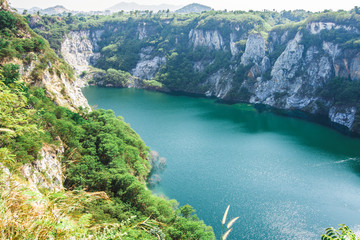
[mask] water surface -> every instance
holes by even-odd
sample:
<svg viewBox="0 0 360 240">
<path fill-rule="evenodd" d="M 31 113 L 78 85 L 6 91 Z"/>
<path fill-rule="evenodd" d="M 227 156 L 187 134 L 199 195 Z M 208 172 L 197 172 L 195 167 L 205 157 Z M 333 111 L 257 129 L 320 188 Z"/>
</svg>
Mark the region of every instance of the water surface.
<svg viewBox="0 0 360 240">
<path fill-rule="evenodd" d="M 151 148 L 167 159 L 167 168 L 161 175 L 161 182 L 153 191 L 179 201 L 181 205 L 190 204 L 197 210 L 197 215 L 214 228 L 216 235 L 220 234 L 222 216 L 228 204 L 231 205 L 228 218 L 240 217 L 228 239 L 271 239 L 282 240 L 295 239 L 304 240 L 319 239 L 325 228 L 344 223 L 356 230 L 360 224 L 360 140 L 348 137 L 321 125 L 297 119 L 280 116 L 267 112 L 258 113 L 251 105 L 242 104 L 228 105 L 216 103 L 214 99 L 195 98 L 183 96 L 176 96 L 136 89 L 119 89 L 90 87 L 82 89 L 90 104 L 107 109 L 113 109 L 117 115 L 121 115 Z"/>
</svg>

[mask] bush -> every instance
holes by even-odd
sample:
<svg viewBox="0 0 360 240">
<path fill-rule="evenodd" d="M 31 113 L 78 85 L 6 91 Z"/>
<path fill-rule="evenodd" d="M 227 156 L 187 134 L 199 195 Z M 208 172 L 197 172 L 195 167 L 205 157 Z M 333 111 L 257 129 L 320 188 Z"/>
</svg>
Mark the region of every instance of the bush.
<svg viewBox="0 0 360 240">
<path fill-rule="evenodd" d="M 12 30 L 16 28 L 17 21 L 18 21 L 16 17 L 8 11 L 0 10 L 0 32 L 5 30 L 8 29 Z"/>
<path fill-rule="evenodd" d="M 10 63 L 11 64 L 5 64 L 0 70 L 1 75 L 0 76 L 0 80 L 4 82 L 7 86 L 8 85 L 15 82 L 19 80 L 20 76 L 19 71 L 19 65 Z M 2 79 L 1 77 L 2 74 Z"/>
</svg>

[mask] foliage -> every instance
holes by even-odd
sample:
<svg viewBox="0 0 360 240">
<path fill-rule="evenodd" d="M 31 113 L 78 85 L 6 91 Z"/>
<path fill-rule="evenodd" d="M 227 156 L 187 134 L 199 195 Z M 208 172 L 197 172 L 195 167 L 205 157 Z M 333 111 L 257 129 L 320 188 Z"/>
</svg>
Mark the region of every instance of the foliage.
<svg viewBox="0 0 360 240">
<path fill-rule="evenodd" d="M 56 193 L 42 189 L 39 195 L 31 189 L 10 188 L 10 194 L 6 188 L 1 188 L 0 213 L 3 220 L 0 225 L 4 238 L 15 238 L 68 239 L 72 237 L 78 239 L 90 237 L 106 239 L 117 237 L 124 239 L 187 239 L 187 237 L 199 239 L 215 239 L 212 229 L 196 218 L 183 218 L 177 210 L 177 203 L 153 195 L 146 187 L 146 180 L 151 167 L 148 161 L 149 149 L 137 134 L 119 117 L 109 110 L 96 110 L 89 113 L 81 107 L 78 112 L 73 112 L 68 109 L 54 104 L 43 88 L 28 85 L 20 81 L 19 66 L 11 63 L 5 64 L 10 59 L 21 59 L 26 62 L 36 61 L 36 65 L 29 79 L 35 82 L 41 79 L 45 70 L 51 68 L 58 75 L 65 74 L 71 77 L 72 71 L 70 67 L 57 57 L 44 40 L 28 29 L 22 18 L 15 14 L 10 14 L 18 20 L 10 35 L 1 32 L 0 48 L 2 66 L 0 70 L 0 152 L 1 164 L 15 174 L 23 164 L 31 163 L 39 158 L 38 154 L 44 143 L 54 145 L 62 143 L 65 148 L 62 163 L 66 169 L 66 179 L 65 186 L 72 191 Z M 106 80 L 124 85 L 130 74 L 110 68 Z M 85 188 L 90 195 L 103 190 L 112 199 L 96 198 L 92 201 L 78 201 L 78 194 Z M 39 203 L 40 210 L 35 209 L 34 202 Z M 81 203 L 81 207 L 77 208 L 77 202 Z M 15 181 L 25 181 L 20 178 Z M 10 17 L 9 13 L 3 16 Z M 174 232 L 177 236 L 171 237 Z M 20 217 L 14 222 L 16 216 Z"/>
<path fill-rule="evenodd" d="M 94 78 L 94 79 L 99 85 L 103 85 L 104 86 L 109 85 L 117 87 L 125 87 L 129 84 L 131 76 L 130 73 L 123 71 L 110 68 L 106 70 L 107 71 L 103 74 L 97 74 Z"/>
<path fill-rule="evenodd" d="M 0 173 L 1 182 L 8 182 L 0 186 L 0 239 L 48 239 L 52 238 L 61 239 L 69 239 L 71 236 L 80 239 L 95 233 L 88 228 L 91 215 L 82 213 L 79 217 L 79 211 L 82 209 L 85 202 L 93 200 L 98 197 L 94 194 L 90 195 L 83 192 L 47 192 L 42 194 L 31 190 L 26 184 L 21 185 L 18 183 L 20 179 L 9 178 L 5 173 Z"/>
<path fill-rule="evenodd" d="M 10 63 L 11 64 L 6 64 L 0 69 L 0 73 L 2 76 L 0 79 L 2 81 L 7 85 L 12 84 L 10 83 L 15 83 L 15 81 L 18 81 L 20 76 L 19 71 L 19 65 L 14 64 Z"/>
<path fill-rule="evenodd" d="M 337 230 L 332 227 L 325 230 L 325 235 L 324 233 L 321 237 L 321 240 L 359 240 L 360 238 L 354 233 L 344 224 L 339 224 L 339 229 Z"/>
<path fill-rule="evenodd" d="M 330 80 L 329 80 L 322 89 L 320 93 L 320 95 L 324 98 L 329 100 L 333 102 L 337 105 L 351 105 L 359 103 L 360 99 L 360 82 L 358 81 L 352 81 L 348 79 L 340 78 L 334 78 Z"/>
<path fill-rule="evenodd" d="M 16 17 L 11 13 L 7 11 L 1 10 L 0 11 L 0 31 L 5 34 L 8 34 L 9 29 L 11 31 L 16 28 L 16 25 L 18 21 Z"/>
<path fill-rule="evenodd" d="M 66 147 L 65 160 L 68 164 L 67 176 L 65 186 L 79 190 L 85 188 L 91 192 L 104 191 L 111 197 L 112 201 L 105 201 L 101 199 L 85 203 L 83 213 L 90 213 L 92 225 L 105 223 L 120 224 L 136 214 L 138 222 L 142 222 L 151 215 L 151 221 L 160 222 L 164 225 L 155 224 L 150 230 L 156 235 L 162 233 L 171 235 L 171 231 L 181 232 L 186 231 L 179 239 L 186 239 L 182 236 L 213 236 L 212 230 L 196 219 L 184 219 L 177 217 L 178 213 L 174 211 L 175 202 L 156 197 L 145 187 L 145 181 L 150 170 L 148 159 L 148 148 L 134 131 L 119 117 L 115 117 L 113 111 L 97 110 L 90 113 L 83 112 L 79 114 L 54 104 L 46 96 L 42 88 L 30 88 L 26 93 L 19 91 L 18 86 L 11 88 L 3 84 L 0 92 L 1 106 L 1 130 L 0 137 L 2 138 L 1 153 L 9 156 L 14 153 L 14 160 L 8 160 L 10 166 L 15 166 L 13 162 L 22 162 L 26 159 L 36 159 L 36 155 L 43 142 L 56 144 L 58 135 Z M 151 239 L 150 235 L 137 229 L 125 230 L 130 236 L 147 236 Z M 44 227 L 45 222 L 40 221 L 38 227 Z M 48 224 L 56 224 L 51 219 Z M 36 148 L 28 146 L 38 144 Z M 33 229 L 35 234 L 38 232 Z M 191 232 L 195 229 L 196 233 Z M 26 107 L 30 106 L 31 110 Z"/>
</svg>

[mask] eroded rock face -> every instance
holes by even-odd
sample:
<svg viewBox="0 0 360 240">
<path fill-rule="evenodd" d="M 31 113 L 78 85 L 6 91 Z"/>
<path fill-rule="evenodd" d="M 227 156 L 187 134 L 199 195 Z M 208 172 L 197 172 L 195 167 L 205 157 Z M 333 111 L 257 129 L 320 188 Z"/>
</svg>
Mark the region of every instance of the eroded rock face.
<svg viewBox="0 0 360 240">
<path fill-rule="evenodd" d="M 355 58 L 352 59 L 350 67 L 350 76 L 353 81 L 360 80 L 360 53 L 358 53 Z"/>
<path fill-rule="evenodd" d="M 91 109 L 89 105 L 81 90 L 83 83 L 78 81 L 73 81 L 69 79 L 63 75 L 59 76 L 55 74 L 51 74 L 48 70 L 44 72 L 44 76 L 42 82 L 45 86 L 48 93 L 55 101 L 58 105 L 66 107 L 74 111 L 79 107 Z"/>
<path fill-rule="evenodd" d="M 302 37 L 300 33 L 298 33 L 295 38 L 288 43 L 286 48 L 285 50 L 276 61 L 271 72 L 271 76 L 272 76 L 274 81 L 282 82 L 283 81 L 288 80 L 295 77 L 296 70 L 298 69 L 300 65 L 300 61 L 302 60 L 302 55 L 304 50 L 304 46 L 300 44 L 299 43 Z"/>
<path fill-rule="evenodd" d="M 219 50 L 223 48 L 224 46 L 224 42 L 222 37 L 218 30 L 210 31 L 206 31 L 198 29 L 192 29 L 189 33 L 189 40 L 191 45 L 195 48 L 198 46 L 205 46 L 211 49 Z"/>
<path fill-rule="evenodd" d="M 347 31 L 351 31 L 357 33 L 359 32 L 357 28 L 351 26 L 341 25 L 337 25 L 336 23 L 330 22 L 310 22 L 307 26 L 307 27 L 312 34 L 318 34 L 323 30 L 339 29 L 343 29 Z"/>
<path fill-rule="evenodd" d="M 220 69 L 220 70 L 213 74 L 209 76 L 204 84 L 205 85 L 210 88 L 205 94 L 207 96 L 214 96 L 218 98 L 224 98 L 229 91 L 230 91 L 232 82 L 232 78 L 224 69 Z"/>
<path fill-rule="evenodd" d="M 139 23 L 138 26 L 137 31 L 139 41 L 140 40 L 142 40 L 147 37 L 146 22 L 141 22 L 143 23 Z"/>
<path fill-rule="evenodd" d="M 355 107 L 339 107 L 333 106 L 335 107 L 331 107 L 329 113 L 329 117 L 331 121 L 347 127 L 350 129 L 351 128 L 353 124 L 355 119 L 355 115 L 357 110 Z"/>
<path fill-rule="evenodd" d="M 245 51 L 241 58 L 241 64 L 246 65 L 247 65 L 253 62 L 260 62 L 265 56 L 265 41 L 261 34 L 250 34 L 248 38 L 246 45 Z"/>
<path fill-rule="evenodd" d="M 148 80 L 153 79 L 155 75 L 158 71 L 161 66 L 162 65 L 166 63 L 166 59 L 165 57 L 157 56 L 153 57 L 150 55 L 152 50 L 153 50 L 153 47 L 148 47 L 141 49 L 140 57 L 140 61 L 139 61 L 134 69 L 132 69 L 131 73 L 132 75 L 141 79 L 145 79 Z"/>
<path fill-rule="evenodd" d="M 309 46 L 303 43 L 303 30 L 315 35 L 325 30 L 334 30 L 339 29 L 359 34 L 359 29 L 353 26 L 340 25 L 330 22 L 310 22 L 304 29 L 296 33 L 289 31 L 272 31 L 268 33 L 270 37 L 267 41 L 259 34 L 252 34 L 244 31 L 240 25 L 232 24 L 228 36 L 222 36 L 219 30 L 215 28 L 211 30 L 193 29 L 188 34 L 189 41 L 187 47 L 195 52 L 197 47 L 205 47 L 210 51 L 223 51 L 229 53 L 230 58 L 230 65 L 226 67 L 222 66 L 214 70 L 199 83 L 198 87 L 188 91 L 230 100 L 244 99 L 240 96 L 240 89 L 246 89 L 249 93 L 246 102 L 265 104 L 284 109 L 296 109 L 315 114 L 331 112 L 328 117 L 333 121 L 351 128 L 354 120 L 352 115 L 356 106 L 347 106 L 348 110 L 334 109 L 335 103 L 322 98 L 319 94 L 328 81 L 335 77 L 350 79 L 354 81 L 360 80 L 360 53 L 355 50 L 344 49 L 338 43 L 325 40 Z M 153 79 L 163 64 L 166 64 L 166 53 L 162 56 L 153 53 L 153 47 L 141 48 L 140 59 L 135 68 L 131 70 L 131 74 L 135 76 L 134 80 Z M 85 66 L 92 63 L 89 58 L 95 57 L 96 39 L 101 40 L 100 35 L 94 38 L 91 33 L 81 33 L 73 36 L 73 46 L 68 45 L 68 49 L 79 47 L 79 51 L 71 51 L 75 66 Z M 137 38 L 142 41 L 149 36 L 153 36 L 154 32 L 148 23 L 142 22 L 137 25 Z M 216 60 L 210 58 L 198 59 L 192 63 L 194 73 L 201 73 Z M 234 73 L 241 67 L 245 73 L 241 73 L 244 79 L 236 79 Z M 135 80 L 128 87 L 141 87 Z M 243 43 L 246 39 L 245 49 L 240 49 Z M 174 49 L 179 44 L 176 37 Z M 273 51 L 278 51 L 282 50 L 274 57 Z"/>
<path fill-rule="evenodd" d="M 96 60 L 100 55 L 100 53 L 95 53 L 94 50 L 98 48 L 97 41 L 101 40 L 101 35 L 103 31 L 96 31 L 92 32 L 88 31 L 72 31 L 66 36 L 64 41 L 61 45 L 61 52 L 66 62 L 72 66 L 75 70 L 78 76 L 84 71 L 88 71 L 91 64 L 95 64 Z"/>
<path fill-rule="evenodd" d="M 230 49 L 232 56 L 234 56 L 238 54 L 239 52 L 239 50 L 237 46 L 236 45 L 236 37 L 234 33 L 230 33 Z"/>
<path fill-rule="evenodd" d="M 44 145 L 40 152 L 41 158 L 30 164 L 26 164 L 22 166 L 21 170 L 22 174 L 29 182 L 29 184 L 36 188 L 45 188 L 54 191 L 60 191 L 64 189 L 63 184 L 63 176 L 62 167 L 60 159 L 64 152 L 64 148 L 61 143 L 60 146 Z"/>
</svg>

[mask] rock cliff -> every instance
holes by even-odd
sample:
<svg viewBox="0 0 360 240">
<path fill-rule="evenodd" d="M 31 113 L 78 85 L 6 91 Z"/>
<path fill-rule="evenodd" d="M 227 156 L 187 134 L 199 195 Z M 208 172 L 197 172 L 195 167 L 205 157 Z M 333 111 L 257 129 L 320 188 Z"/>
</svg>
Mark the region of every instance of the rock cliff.
<svg viewBox="0 0 360 240">
<path fill-rule="evenodd" d="M 342 125 L 353 131 L 360 131 L 360 129 L 353 129 L 354 123 L 358 114 L 358 103 L 341 103 L 325 97 L 321 94 L 324 87 L 335 78 L 349 79 L 356 81 L 360 80 L 360 52 L 355 49 L 346 48 L 335 39 L 324 38 L 322 33 L 333 33 L 338 31 L 356 36 L 360 34 L 359 27 L 328 21 L 308 21 L 295 31 L 291 28 L 280 30 L 274 29 L 265 34 L 246 30 L 241 24 L 232 23 L 226 31 L 217 27 L 211 29 L 198 27 L 189 29 L 166 40 L 168 45 L 173 41 L 169 48 L 170 52 L 158 51 L 159 47 L 155 43 L 139 49 L 139 59 L 133 68 L 129 72 L 139 79 L 149 80 L 156 79 L 163 66 L 167 66 L 171 52 L 177 51 L 188 61 L 192 62 L 192 69 L 194 76 L 201 76 L 196 84 L 191 84 L 193 89 L 187 91 L 232 101 L 243 101 L 258 104 L 265 104 L 276 108 L 298 110 L 314 114 L 327 115 L 332 122 Z M 98 29 L 97 34 L 86 32 L 74 32 L 70 33 L 63 44 L 62 51 L 65 58 L 78 71 L 87 68 L 95 62 L 90 59 L 96 59 L 99 53 L 94 53 L 95 46 L 101 41 L 102 29 Z M 140 42 L 148 42 L 150 38 L 160 42 L 161 38 L 156 35 L 154 23 L 147 23 L 143 21 L 138 23 L 134 29 Z M 198 49 L 206 49 L 211 55 L 200 57 L 193 57 L 202 52 Z M 216 54 L 223 54 L 223 62 L 216 63 Z M 220 66 L 214 69 L 210 68 L 216 64 Z M 186 45 L 179 46 L 182 40 Z M 140 87 L 134 85 L 129 87 Z"/>
</svg>

